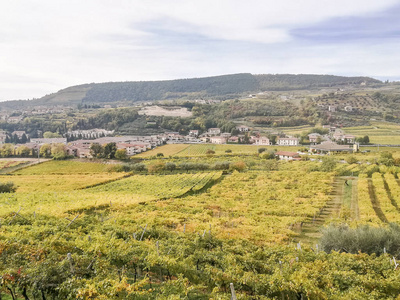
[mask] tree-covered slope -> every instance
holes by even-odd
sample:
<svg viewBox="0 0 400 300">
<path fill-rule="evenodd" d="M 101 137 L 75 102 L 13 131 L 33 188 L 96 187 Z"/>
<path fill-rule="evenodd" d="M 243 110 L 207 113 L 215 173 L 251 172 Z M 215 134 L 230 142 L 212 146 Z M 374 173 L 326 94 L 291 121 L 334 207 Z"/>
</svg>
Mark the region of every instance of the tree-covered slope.
<svg viewBox="0 0 400 300">
<path fill-rule="evenodd" d="M 2 103 L 0 105 L 5 108 L 15 108 L 38 105 L 68 105 L 82 103 L 108 103 L 124 101 L 133 102 L 149 101 L 171 99 L 188 99 L 211 98 L 225 100 L 239 97 L 250 93 L 254 93 L 264 91 L 280 91 L 300 89 L 307 89 L 348 85 L 359 85 L 364 82 L 368 85 L 379 84 L 381 81 L 367 77 L 348 77 L 328 75 L 309 75 L 275 74 L 253 75 L 249 73 L 243 73 L 241 74 L 235 74 L 201 78 L 181 79 L 174 80 L 156 81 L 114 82 L 85 84 L 66 88 L 55 93 L 30 101 L 13 101 Z"/>
</svg>

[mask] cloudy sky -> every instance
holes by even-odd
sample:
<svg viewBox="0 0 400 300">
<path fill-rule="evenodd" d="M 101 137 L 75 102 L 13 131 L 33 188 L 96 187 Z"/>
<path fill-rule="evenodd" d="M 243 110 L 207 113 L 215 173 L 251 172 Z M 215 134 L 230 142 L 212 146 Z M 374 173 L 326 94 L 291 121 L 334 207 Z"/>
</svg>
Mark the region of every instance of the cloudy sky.
<svg viewBox="0 0 400 300">
<path fill-rule="evenodd" d="M 178 79 L 247 72 L 255 74 L 280 73 L 329 74 L 351 76 L 369 76 L 384 80 L 400 80 L 400 0 L 245 0 L 59 0 L 4 0 L 0 7 L 0 101 L 37 98 L 72 85 L 94 82 Z"/>
</svg>

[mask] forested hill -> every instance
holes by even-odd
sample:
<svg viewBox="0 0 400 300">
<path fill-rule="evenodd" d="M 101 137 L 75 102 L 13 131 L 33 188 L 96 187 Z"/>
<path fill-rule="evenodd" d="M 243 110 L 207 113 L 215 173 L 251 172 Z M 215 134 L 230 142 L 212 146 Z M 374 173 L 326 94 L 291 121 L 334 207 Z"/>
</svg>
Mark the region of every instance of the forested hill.
<svg viewBox="0 0 400 300">
<path fill-rule="evenodd" d="M 53 94 L 44 96 L 44 97 L 30 101 L 17 102 L 19 105 L 64 104 L 93 103 L 106 103 L 122 101 L 134 102 L 183 98 L 190 99 L 197 99 L 206 97 L 210 97 L 223 100 L 238 97 L 250 93 L 254 93 L 262 91 L 279 91 L 299 89 L 310 89 L 314 88 L 340 86 L 352 84 L 358 85 L 364 82 L 369 85 L 382 83 L 378 80 L 367 77 L 347 77 L 328 75 L 301 75 L 281 74 L 253 75 L 249 73 L 238 74 L 199 78 L 157 81 L 115 82 L 86 84 L 67 88 Z M 9 102 L 0 105 L 9 106 L 13 104 Z"/>
</svg>

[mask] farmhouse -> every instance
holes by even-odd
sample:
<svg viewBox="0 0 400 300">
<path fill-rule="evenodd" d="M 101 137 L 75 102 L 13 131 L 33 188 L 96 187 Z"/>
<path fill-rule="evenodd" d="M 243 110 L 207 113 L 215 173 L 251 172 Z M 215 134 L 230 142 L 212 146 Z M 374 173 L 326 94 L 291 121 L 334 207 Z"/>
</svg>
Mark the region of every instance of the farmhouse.
<svg viewBox="0 0 400 300">
<path fill-rule="evenodd" d="M 295 152 L 281 151 L 279 151 L 275 153 L 275 157 L 276 156 L 281 160 L 301 160 L 301 158 L 299 154 Z"/>
</svg>

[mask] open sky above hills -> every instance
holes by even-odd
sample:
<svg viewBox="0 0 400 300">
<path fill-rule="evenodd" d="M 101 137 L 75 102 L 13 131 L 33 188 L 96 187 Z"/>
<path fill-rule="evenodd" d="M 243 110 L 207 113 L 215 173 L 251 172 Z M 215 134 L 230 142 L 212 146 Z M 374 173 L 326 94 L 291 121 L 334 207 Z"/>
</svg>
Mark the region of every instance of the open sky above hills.
<svg viewBox="0 0 400 300">
<path fill-rule="evenodd" d="M 259 73 L 331 74 L 349 76 L 369 76 L 384 80 L 400 80 L 400 18 L 400 0 L 338 0 L 334 1 L 318 0 L 293 1 L 251 0 L 156 1 L 122 0 L 115 1 L 97 0 L 77 1 L 21 0 L 3 2 L 0 17 L 0 101 L 40 97 L 71 85 L 93 82 L 174 79 L 244 72 Z"/>
</svg>

